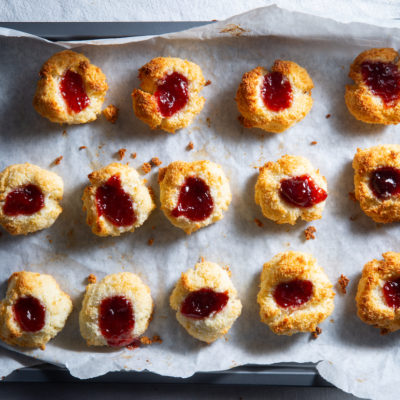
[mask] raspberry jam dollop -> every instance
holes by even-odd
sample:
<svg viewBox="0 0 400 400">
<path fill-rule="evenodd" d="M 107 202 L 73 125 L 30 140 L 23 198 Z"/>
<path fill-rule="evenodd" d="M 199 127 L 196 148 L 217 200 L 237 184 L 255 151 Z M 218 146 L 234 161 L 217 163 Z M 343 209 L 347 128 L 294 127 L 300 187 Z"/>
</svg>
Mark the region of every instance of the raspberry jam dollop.
<svg viewBox="0 0 400 400">
<path fill-rule="evenodd" d="M 396 168 L 392 167 L 381 167 L 372 172 L 370 179 L 370 185 L 372 190 L 377 197 L 381 199 L 385 199 L 400 193 L 400 170 Z"/>
<path fill-rule="evenodd" d="M 295 279 L 291 281 L 282 283 L 277 286 L 274 291 L 273 294 L 274 299 L 279 306 L 285 308 L 292 307 L 296 307 L 300 306 L 305 303 L 311 298 L 313 289 L 313 285 L 311 281 Z"/>
<path fill-rule="evenodd" d="M 220 312 L 226 305 L 229 299 L 228 292 L 216 292 L 212 289 L 208 288 L 204 288 L 199 290 L 192 292 L 186 297 L 182 304 L 181 309 L 181 313 L 187 317 L 195 319 L 203 319 L 213 314 Z"/>
<path fill-rule="evenodd" d="M 269 110 L 277 112 L 286 109 L 291 106 L 292 102 L 292 89 L 291 85 L 289 81 L 282 73 L 278 72 L 272 72 L 265 75 L 263 81 L 261 89 L 261 96 L 265 105 Z"/>
<path fill-rule="evenodd" d="M 114 296 L 103 299 L 100 305 L 99 314 L 99 325 L 101 333 L 106 339 L 109 346 L 116 347 L 126 346 L 134 342 L 135 338 L 132 338 L 132 332 L 134 328 L 135 321 L 131 301 L 123 296 Z"/>
<path fill-rule="evenodd" d="M 196 177 L 187 177 L 180 189 L 177 206 L 172 210 L 171 215 L 174 217 L 184 216 L 193 221 L 201 221 L 209 217 L 213 210 L 214 205 L 209 186 L 205 183 L 203 179 Z"/>
<path fill-rule="evenodd" d="M 381 98 L 386 107 L 393 107 L 398 101 L 400 97 L 400 74 L 397 65 L 391 63 L 364 61 L 361 65 L 361 73 L 365 83 L 373 93 Z"/>
<path fill-rule="evenodd" d="M 183 108 L 187 103 L 189 98 L 188 85 L 188 81 L 186 77 L 177 72 L 174 72 L 166 76 L 161 84 L 157 88 L 156 92 L 154 94 L 156 98 L 159 109 L 163 117 L 170 117 Z"/>
<path fill-rule="evenodd" d="M 118 175 L 112 175 L 106 183 L 96 189 L 96 203 L 99 216 L 104 215 L 114 226 L 129 226 L 135 223 L 137 219 L 133 207 L 132 200 L 129 194 L 123 190 L 120 178 Z"/>
<path fill-rule="evenodd" d="M 41 210 L 44 206 L 44 196 L 41 190 L 38 186 L 31 184 L 21 186 L 8 193 L 5 203 L 3 207 L 3 211 L 6 215 L 10 216 L 27 215 L 31 215 Z"/>
<path fill-rule="evenodd" d="M 304 175 L 300 176 L 294 177 L 287 179 L 281 180 L 280 194 L 287 202 L 293 205 L 298 207 L 302 207 L 306 208 L 311 207 L 323 201 L 327 198 L 327 194 L 325 190 L 316 185 L 312 178 L 308 175 Z"/>
<path fill-rule="evenodd" d="M 44 327 L 45 323 L 45 308 L 38 299 L 32 296 L 27 296 L 23 297 L 20 297 L 13 306 L 14 317 L 20 326 L 23 331 L 30 332 L 35 332 L 39 331 Z"/>
<path fill-rule="evenodd" d="M 90 104 L 90 100 L 86 93 L 83 83 L 83 80 L 81 75 L 68 69 L 61 79 L 60 86 L 61 95 L 66 103 L 69 111 L 70 112 L 78 113 L 84 109 Z"/>
<path fill-rule="evenodd" d="M 383 292 L 385 300 L 388 306 L 396 309 L 400 307 L 400 277 L 395 280 L 386 282 L 383 287 Z"/>
</svg>

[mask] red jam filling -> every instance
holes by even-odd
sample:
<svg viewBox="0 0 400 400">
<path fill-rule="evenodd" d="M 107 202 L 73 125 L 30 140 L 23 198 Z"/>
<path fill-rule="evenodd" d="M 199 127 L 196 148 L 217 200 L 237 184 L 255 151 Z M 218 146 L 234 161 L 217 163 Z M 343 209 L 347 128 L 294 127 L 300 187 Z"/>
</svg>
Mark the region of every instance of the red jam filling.
<svg viewBox="0 0 400 400">
<path fill-rule="evenodd" d="M 185 299 L 182 304 L 181 309 L 181 313 L 187 317 L 195 319 L 203 319 L 211 315 L 221 311 L 226 305 L 229 299 L 228 292 L 216 292 L 209 288 L 205 288 L 190 293 Z"/>
<path fill-rule="evenodd" d="M 99 326 L 102 334 L 106 339 L 109 346 L 116 347 L 126 346 L 134 342 L 135 338 L 132 338 L 132 331 L 133 331 L 135 323 L 131 301 L 122 296 L 112 296 L 101 301 L 99 312 Z"/>
<path fill-rule="evenodd" d="M 292 178 L 281 180 L 280 194 L 286 201 L 295 206 L 304 208 L 311 207 L 323 201 L 328 197 L 326 191 L 316 185 L 312 178 L 308 175 L 303 175 L 295 177 Z"/>
<path fill-rule="evenodd" d="M 396 309 L 400 307 L 400 278 L 397 279 L 393 281 L 387 281 L 383 287 L 383 291 L 384 297 L 388 306 Z"/>
<path fill-rule="evenodd" d="M 44 196 L 42 192 L 38 186 L 31 184 L 27 184 L 29 185 L 21 186 L 12 191 L 8 193 L 5 203 L 3 207 L 3 211 L 6 215 L 10 216 L 27 215 L 31 215 L 41 210 L 44 206 Z"/>
<path fill-rule="evenodd" d="M 60 90 L 63 98 L 67 105 L 69 112 L 78 113 L 84 109 L 90 104 L 90 100 L 86 93 L 81 75 L 70 70 L 67 70 L 61 80 L 60 85 Z"/>
<path fill-rule="evenodd" d="M 45 323 L 45 308 L 38 299 L 32 296 L 27 296 L 23 297 L 20 297 L 16 302 L 13 307 L 14 316 L 23 331 L 30 332 L 35 332 L 39 331 L 44 327 Z"/>
<path fill-rule="evenodd" d="M 177 205 L 171 213 L 173 217 L 185 216 L 192 221 L 201 221 L 209 217 L 213 210 L 214 205 L 209 186 L 205 183 L 203 179 L 196 177 L 189 177 L 185 179 L 185 183 L 181 186 Z"/>
<path fill-rule="evenodd" d="M 313 285 L 311 281 L 305 280 L 300 280 L 296 279 L 291 281 L 282 283 L 277 286 L 274 291 L 273 294 L 274 299 L 279 306 L 285 308 L 292 307 L 296 307 L 300 306 L 305 303 L 311 298 L 313 289 Z"/>
<path fill-rule="evenodd" d="M 391 63 L 364 61 L 361 65 L 361 73 L 365 83 L 373 93 L 381 98 L 386 107 L 393 107 L 398 101 L 400 97 L 400 74 L 397 65 Z"/>
<path fill-rule="evenodd" d="M 158 86 L 156 91 L 154 94 L 157 101 L 159 110 L 163 117 L 170 117 L 183 108 L 187 103 L 189 98 L 188 85 L 188 81 L 186 77 L 177 72 L 174 72 L 166 76 L 162 83 Z"/>
<path fill-rule="evenodd" d="M 113 175 L 106 183 L 96 189 L 96 203 L 99 216 L 104 215 L 114 226 L 129 226 L 135 223 L 137 218 L 133 209 L 132 201 L 130 195 L 123 190 L 120 178 L 118 175 Z"/>
<path fill-rule="evenodd" d="M 370 181 L 370 185 L 372 190 L 377 197 L 381 199 L 385 199 L 400 193 L 400 170 L 396 168 L 392 167 L 382 167 L 377 169 L 371 174 Z"/>
<path fill-rule="evenodd" d="M 278 72 L 272 72 L 264 76 L 263 83 L 261 89 L 261 96 L 265 105 L 269 110 L 277 112 L 286 109 L 291 106 L 292 100 L 292 89 L 291 85 L 289 81 L 282 73 Z"/>
</svg>

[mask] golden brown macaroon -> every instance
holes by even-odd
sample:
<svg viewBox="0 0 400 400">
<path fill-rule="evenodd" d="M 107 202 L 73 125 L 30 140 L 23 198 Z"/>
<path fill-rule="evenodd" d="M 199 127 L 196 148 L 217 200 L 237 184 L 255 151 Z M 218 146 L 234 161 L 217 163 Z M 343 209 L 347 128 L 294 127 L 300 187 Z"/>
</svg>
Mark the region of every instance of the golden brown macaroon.
<svg viewBox="0 0 400 400">
<path fill-rule="evenodd" d="M 365 214 L 372 218 L 375 222 L 386 223 L 400 221 L 400 145 L 380 145 L 365 149 L 358 149 L 353 160 L 355 196 Z"/>
<path fill-rule="evenodd" d="M 178 161 L 173 162 L 166 167 L 159 170 L 160 197 L 161 207 L 166 217 L 170 220 L 172 224 L 182 229 L 188 234 L 213 223 L 223 218 L 223 213 L 228 207 L 231 201 L 231 194 L 229 182 L 222 168 L 217 164 L 207 160 L 203 161 L 188 162 Z"/>
<path fill-rule="evenodd" d="M 132 232 L 143 224 L 155 207 L 149 188 L 145 186 L 144 182 L 134 168 L 118 163 L 112 163 L 107 166 L 95 171 L 88 175 L 91 185 L 86 187 L 82 198 L 83 204 L 83 210 L 87 212 L 87 223 L 92 229 L 93 233 L 99 236 L 118 236 L 126 232 Z"/>
<path fill-rule="evenodd" d="M 53 122 L 59 123 L 76 124 L 81 124 L 94 121 L 101 112 L 101 109 L 108 87 L 105 76 L 100 68 L 90 63 L 89 59 L 83 55 L 70 50 L 66 50 L 55 54 L 46 61 L 42 67 L 39 74 L 40 76 L 33 102 L 34 107 L 39 114 Z"/>
<path fill-rule="evenodd" d="M 34 348 L 40 348 L 44 350 L 47 342 L 53 338 L 62 330 L 69 315 L 72 311 L 72 302 L 69 296 L 61 290 L 58 284 L 51 275 L 37 273 L 25 271 L 12 273 L 8 281 L 8 286 L 6 296 L 0 303 L 0 339 L 8 344 L 16 346 Z"/>
<path fill-rule="evenodd" d="M 150 321 L 153 309 L 153 303 L 149 287 L 145 285 L 138 275 L 130 272 L 125 272 L 108 275 L 99 282 L 92 282 L 87 285 L 79 317 L 80 331 L 82 336 L 86 341 L 88 346 L 103 346 L 120 347 L 128 345 L 132 343 L 141 335 L 146 331 Z"/>
<path fill-rule="evenodd" d="M 62 211 L 62 209 L 59 203 L 63 196 L 63 182 L 62 178 L 53 172 L 41 168 L 35 165 L 26 163 L 10 165 L 0 173 L 0 223 L 7 231 L 13 235 L 27 234 L 50 227 L 55 221 Z"/>
<path fill-rule="evenodd" d="M 141 82 L 141 89 L 134 89 L 132 93 L 133 108 L 135 115 L 152 129 L 161 129 L 167 132 L 175 133 L 176 130 L 186 127 L 192 122 L 196 115 L 200 113 L 206 100 L 198 95 L 206 83 L 201 68 L 196 64 L 192 62 L 178 58 L 166 57 L 159 57 L 153 59 L 149 62 L 139 69 L 139 78 Z"/>
<path fill-rule="evenodd" d="M 230 271 L 222 268 L 215 263 L 203 261 L 203 262 L 196 264 L 194 269 L 191 269 L 182 274 L 173 291 L 170 298 L 170 304 L 172 309 L 176 311 L 176 317 L 178 321 L 186 330 L 193 337 L 204 342 L 211 343 L 227 333 L 235 321 L 241 314 L 242 305 L 240 300 L 237 295 L 237 292 L 230 279 Z"/>
<path fill-rule="evenodd" d="M 312 80 L 306 70 L 297 64 L 291 61 L 276 60 L 273 65 L 270 72 L 266 69 L 262 67 L 258 67 L 244 74 L 236 95 L 236 99 L 238 109 L 241 114 L 241 122 L 247 128 L 255 127 L 270 132 L 279 133 L 284 131 L 301 120 L 308 114 L 311 109 L 313 102 L 311 95 L 311 91 L 314 86 Z M 264 102 L 263 94 L 270 100 Z M 282 93 L 286 90 L 290 93 L 286 95 Z M 285 100 L 281 100 L 283 96 Z"/>
<path fill-rule="evenodd" d="M 261 321 L 269 326 L 275 334 L 284 335 L 290 335 L 300 332 L 316 332 L 317 325 L 326 319 L 333 311 L 335 294 L 332 289 L 332 285 L 324 271 L 317 263 L 316 259 L 308 253 L 289 251 L 278 254 L 263 266 L 260 288 L 257 298 L 260 309 Z"/>
<path fill-rule="evenodd" d="M 312 221 L 322 218 L 322 214 L 325 204 L 328 191 L 325 177 L 320 174 L 305 157 L 297 156 L 285 155 L 275 162 L 267 162 L 261 169 L 255 187 L 255 200 L 256 204 L 260 205 L 263 215 L 279 224 L 288 223 L 294 225 L 299 218 L 306 221 Z M 307 185 L 309 192 L 300 191 L 302 195 L 291 194 L 289 185 L 293 181 L 293 187 Z"/>
<path fill-rule="evenodd" d="M 397 68 L 400 66 L 399 53 L 391 48 L 374 48 L 365 51 L 358 55 L 350 67 L 349 77 L 355 82 L 351 85 L 346 85 L 345 101 L 349 111 L 355 118 L 364 122 L 372 124 L 398 124 L 400 121 L 400 74 Z"/>
<path fill-rule="evenodd" d="M 390 252 L 383 253 L 383 260 L 372 260 L 365 265 L 358 286 L 356 300 L 358 311 L 358 315 L 363 322 L 381 329 L 383 333 L 393 332 L 400 329 L 400 253 Z"/>
</svg>

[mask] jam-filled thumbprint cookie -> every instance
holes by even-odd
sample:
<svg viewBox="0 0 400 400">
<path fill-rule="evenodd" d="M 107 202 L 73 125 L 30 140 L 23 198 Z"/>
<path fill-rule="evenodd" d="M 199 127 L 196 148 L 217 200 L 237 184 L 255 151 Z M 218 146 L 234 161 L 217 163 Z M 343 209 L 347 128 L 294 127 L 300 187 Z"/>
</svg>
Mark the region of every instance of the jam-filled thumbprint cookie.
<svg viewBox="0 0 400 400">
<path fill-rule="evenodd" d="M 263 266 L 260 289 L 257 299 L 260 309 L 261 322 L 266 323 L 275 334 L 284 335 L 290 335 L 301 332 L 315 332 L 318 324 L 325 320 L 334 310 L 334 293 L 332 289 L 332 285 L 324 271 L 310 254 L 299 252 L 290 251 L 278 254 Z"/>
<path fill-rule="evenodd" d="M 199 340 L 209 343 L 213 342 L 227 333 L 235 321 L 241 314 L 242 306 L 241 302 L 237 295 L 237 292 L 230 278 L 230 271 L 222 268 L 215 263 L 203 261 L 203 262 L 196 264 L 194 269 L 191 269 L 182 274 L 173 291 L 170 298 L 170 304 L 173 310 L 176 311 L 176 317 L 178 321 L 186 330 L 190 335 Z"/>
<path fill-rule="evenodd" d="M 82 124 L 95 120 L 100 113 L 108 87 L 105 76 L 100 68 L 90 63 L 89 59 L 83 55 L 70 50 L 66 50 L 55 54 L 45 62 L 40 71 L 40 76 L 33 102 L 34 107 L 39 114 L 53 122 L 59 123 L 76 124 Z"/>
<path fill-rule="evenodd" d="M 178 129 L 187 127 L 200 112 L 204 105 L 205 99 L 198 94 L 205 85 L 205 80 L 201 68 L 196 64 L 192 62 L 178 58 L 166 57 L 159 57 L 153 59 L 149 62 L 139 69 L 139 78 L 141 82 L 141 89 L 134 89 L 132 93 L 133 108 L 135 115 L 152 129 L 161 129 L 167 132 L 173 133 Z"/>
<path fill-rule="evenodd" d="M 91 274 L 90 281 L 87 287 L 79 317 L 80 331 L 88 346 L 101 346 L 120 347 L 127 346 L 135 342 L 146 330 L 150 322 L 153 310 L 153 303 L 149 287 L 145 285 L 138 275 L 128 272 L 110 274 L 97 283 L 95 277 Z"/>
<path fill-rule="evenodd" d="M 298 218 L 307 221 L 313 221 L 321 218 L 322 214 L 328 194 L 327 185 L 325 177 L 320 174 L 305 157 L 288 155 L 284 155 L 278 161 L 266 163 L 260 170 L 258 178 L 255 187 L 255 200 L 256 204 L 260 205 L 263 215 L 279 224 L 287 223 L 294 225 Z"/>
<path fill-rule="evenodd" d="M 365 51 L 358 55 L 350 67 L 349 77 L 355 82 L 351 85 L 346 85 L 345 101 L 349 111 L 355 118 L 364 122 L 372 124 L 398 124 L 400 120 L 400 73 L 399 68 L 400 64 L 398 52 L 391 48 L 374 48 Z"/>
<path fill-rule="evenodd" d="M 134 168 L 118 163 L 112 163 L 107 166 L 93 172 L 88 176 L 91 183 L 85 190 L 82 198 L 83 204 L 83 210 L 87 212 L 87 223 L 92 229 L 93 233 L 99 236 L 118 236 L 125 232 L 132 232 L 143 224 L 155 207 L 149 188 L 145 186 L 144 182 L 138 173 Z"/>
<path fill-rule="evenodd" d="M 73 306 L 70 297 L 60 289 L 59 285 L 51 275 L 37 273 L 25 271 L 12 273 L 8 281 L 8 286 L 5 299 L 0 302 L 0 339 L 8 344 L 16 346 L 34 348 L 40 348 L 44 350 L 47 342 L 56 336 L 63 328 L 68 317 L 72 311 Z"/>
<path fill-rule="evenodd" d="M 400 329 L 400 253 L 391 252 L 383 253 L 383 260 L 372 260 L 365 265 L 358 286 L 356 300 L 358 311 L 358 315 L 363 322 L 381 329 L 383 333 L 393 332 Z"/>
<path fill-rule="evenodd" d="M 172 224 L 182 229 L 188 234 L 213 223 L 223 218 L 223 213 L 228 207 L 231 201 L 231 193 L 228 179 L 221 167 L 217 164 L 207 160 L 202 161 L 189 162 L 177 161 L 173 162 L 166 167 L 159 170 L 160 198 L 162 210 Z"/>
<path fill-rule="evenodd" d="M 276 60 L 273 65 L 270 72 L 266 69 L 262 67 L 258 67 L 244 74 L 236 95 L 236 100 L 238 109 L 241 114 L 240 120 L 246 128 L 256 127 L 269 132 L 278 133 L 282 132 L 301 120 L 308 114 L 311 109 L 313 102 L 311 95 L 311 91 L 313 87 L 313 82 L 306 70 L 297 64 L 291 61 Z"/>
<path fill-rule="evenodd" d="M 24 164 L 16 164 L 9 166 L 0 173 L 0 224 L 10 233 L 14 235 L 27 234 L 50 227 L 55 221 L 62 211 L 62 209 L 59 203 L 63 196 L 63 182 L 62 178 L 53 172 L 41 168 L 35 165 L 26 163 Z"/>
<path fill-rule="evenodd" d="M 400 221 L 400 145 L 379 145 L 364 149 L 358 149 L 353 159 L 355 196 L 365 214 L 372 218 L 375 222 L 382 223 L 387 223 Z"/>
</svg>

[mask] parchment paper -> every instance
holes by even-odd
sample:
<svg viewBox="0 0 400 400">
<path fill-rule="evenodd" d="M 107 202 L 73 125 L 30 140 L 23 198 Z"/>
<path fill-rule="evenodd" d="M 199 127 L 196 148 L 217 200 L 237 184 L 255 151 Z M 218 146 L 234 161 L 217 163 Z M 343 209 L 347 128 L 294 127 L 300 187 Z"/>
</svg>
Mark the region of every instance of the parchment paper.
<svg viewBox="0 0 400 400">
<path fill-rule="evenodd" d="M 58 172 L 65 181 L 64 212 L 50 229 L 24 237 L 12 237 L 3 231 L 0 240 L 0 280 L 5 291 L 7 277 L 14 271 L 24 269 L 52 274 L 73 299 L 75 308 L 64 329 L 43 351 L 18 351 L 39 359 L 66 366 L 75 377 L 89 378 L 114 370 L 148 370 L 164 375 L 186 377 L 198 371 L 221 370 L 248 363 L 265 364 L 288 361 L 317 363 L 323 377 L 337 386 L 358 396 L 380 399 L 396 398 L 400 373 L 399 333 L 381 336 L 378 330 L 361 322 L 356 315 L 354 296 L 363 265 L 383 252 L 399 250 L 399 224 L 380 226 L 364 215 L 348 194 L 353 188 L 352 158 L 356 150 L 381 143 L 399 143 L 399 127 L 372 126 L 356 121 L 347 110 L 343 99 L 349 65 L 360 52 L 371 47 L 400 47 L 400 30 L 357 23 L 344 24 L 331 20 L 287 11 L 274 6 L 250 12 L 223 22 L 181 33 L 143 40 L 115 40 L 65 45 L 85 54 L 105 72 L 110 87 L 105 104 L 114 104 L 120 108 L 120 117 L 114 126 L 101 118 L 90 124 L 69 127 L 52 124 L 37 114 L 31 105 L 39 70 L 43 62 L 61 47 L 3 29 L 0 41 L 0 113 L 1 117 L 0 168 L 27 161 Z M 221 164 L 230 179 L 233 201 L 224 219 L 189 236 L 171 225 L 158 208 L 143 226 L 134 233 L 115 238 L 99 238 L 91 233 L 81 209 L 81 197 L 89 172 L 117 160 L 116 151 L 127 148 L 126 162 L 136 167 L 156 156 L 166 165 L 172 161 L 209 159 Z M 312 252 L 334 283 L 342 273 L 351 279 L 347 295 L 336 294 L 334 314 L 321 325 L 323 332 L 316 341 L 306 333 L 289 337 L 275 336 L 259 319 L 256 298 L 262 264 L 285 249 Z M 131 351 L 88 348 L 79 333 L 78 316 L 87 276 L 91 272 L 99 277 L 123 270 L 137 272 L 150 287 L 155 304 L 155 313 L 146 335 L 160 334 L 164 342 Z M 206 100 L 205 108 L 191 126 L 173 135 L 151 130 L 133 115 L 130 94 L 138 86 L 137 69 L 155 56 L 174 56 L 189 59 L 199 64 L 212 84 L 202 90 Z M 306 118 L 283 134 L 270 134 L 242 128 L 238 121 L 234 96 L 243 73 L 259 65 L 270 67 L 276 58 L 295 61 L 307 69 L 315 84 L 313 109 Z M 243 313 L 225 338 L 206 346 L 192 338 L 181 328 L 168 304 L 171 290 L 182 272 L 193 267 L 201 256 L 208 260 L 229 266 L 243 305 Z M 322 219 L 309 224 L 301 222 L 294 226 L 278 225 L 265 219 L 254 202 L 254 187 L 258 172 L 255 168 L 270 160 L 276 160 L 284 154 L 305 155 L 328 179 L 329 196 Z M 316 240 L 305 241 L 303 231 L 309 225 L 317 227 Z M 159 196 L 156 167 L 146 178 Z M 51 162 L 62 154 L 63 159 L 57 167 Z M 191 140 L 194 144 L 194 151 L 185 150 Z M 256 226 L 255 217 L 263 221 L 263 227 Z M 137 159 L 129 159 L 130 152 L 137 152 Z"/>
</svg>

